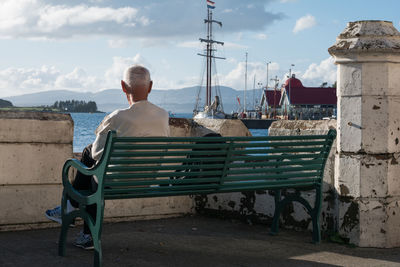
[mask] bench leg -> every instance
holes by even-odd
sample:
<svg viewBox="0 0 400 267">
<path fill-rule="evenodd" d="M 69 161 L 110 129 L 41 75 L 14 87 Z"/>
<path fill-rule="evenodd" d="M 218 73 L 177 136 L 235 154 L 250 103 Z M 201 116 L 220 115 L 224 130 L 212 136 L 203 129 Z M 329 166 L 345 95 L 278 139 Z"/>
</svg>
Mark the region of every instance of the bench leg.
<svg viewBox="0 0 400 267">
<path fill-rule="evenodd" d="M 102 266 L 102 249 L 101 242 L 102 228 L 104 213 L 104 199 L 102 202 L 97 204 L 96 211 L 96 218 L 93 224 L 92 221 L 88 225 L 92 235 L 94 247 L 94 267 L 98 267 Z"/>
<path fill-rule="evenodd" d="M 278 233 L 279 229 L 279 222 L 281 210 L 281 204 L 280 206 L 281 196 L 281 190 L 275 190 L 275 198 L 274 196 L 275 202 L 275 207 L 273 219 L 270 233 L 271 235 L 275 235 Z"/>
<path fill-rule="evenodd" d="M 94 265 L 95 267 L 99 267 L 102 266 L 102 255 L 101 240 L 100 240 L 96 237 L 93 236 L 94 248 Z"/>
<path fill-rule="evenodd" d="M 63 223 L 61 228 L 60 237 L 59 235 L 58 251 L 58 255 L 61 256 L 65 256 L 66 248 L 66 239 L 69 226 L 69 224 L 67 224 Z"/>
<path fill-rule="evenodd" d="M 313 243 L 320 243 L 321 239 L 320 218 L 321 209 L 322 203 L 322 191 L 321 186 L 320 186 L 316 188 L 316 196 L 314 208 L 310 213 L 312 218 L 313 228 Z"/>
<path fill-rule="evenodd" d="M 279 221 L 280 215 L 283 209 L 288 203 L 296 201 L 302 204 L 307 210 L 312 220 L 313 229 L 312 236 L 313 243 L 319 243 L 321 239 L 320 223 L 319 221 L 321 209 L 322 197 L 322 193 L 320 185 L 319 187 L 316 187 L 316 196 L 314 208 L 312 208 L 308 202 L 301 196 L 299 191 L 296 191 L 296 193 L 292 193 L 285 196 L 284 199 L 281 199 L 281 190 L 275 190 L 275 210 L 272 224 L 270 234 L 275 236 L 279 230 Z"/>
<path fill-rule="evenodd" d="M 62 224 L 59 238 L 58 249 L 58 255 L 61 256 L 65 256 L 66 248 L 66 240 L 70 222 L 67 222 L 68 215 L 67 217 L 64 212 L 66 209 L 67 201 L 67 197 L 65 193 L 63 193 L 63 196 L 61 201 L 62 217 Z"/>
</svg>

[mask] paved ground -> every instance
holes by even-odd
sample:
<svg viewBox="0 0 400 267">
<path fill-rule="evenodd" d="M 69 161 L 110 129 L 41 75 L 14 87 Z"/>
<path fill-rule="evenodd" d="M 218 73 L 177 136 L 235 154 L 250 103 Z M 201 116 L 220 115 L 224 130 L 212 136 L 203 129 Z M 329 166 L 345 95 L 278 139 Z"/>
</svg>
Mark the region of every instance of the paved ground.
<svg viewBox="0 0 400 267">
<path fill-rule="evenodd" d="M 373 249 L 351 248 L 347 246 L 324 242 L 319 245 L 312 245 L 311 240 L 311 234 L 284 230 L 277 236 L 269 236 L 267 227 L 260 225 L 250 225 L 240 222 L 195 216 L 181 218 L 105 224 L 103 232 L 103 248 L 104 266 L 203 266 L 352 266 L 400 266 L 400 248 L 392 249 Z M 93 251 L 86 251 L 72 246 L 72 241 L 79 229 L 71 229 L 67 246 L 67 257 L 61 257 L 57 255 L 57 243 L 59 228 L 50 229 L 0 233 L 0 267 L 20 266 L 92 266 Z"/>
</svg>

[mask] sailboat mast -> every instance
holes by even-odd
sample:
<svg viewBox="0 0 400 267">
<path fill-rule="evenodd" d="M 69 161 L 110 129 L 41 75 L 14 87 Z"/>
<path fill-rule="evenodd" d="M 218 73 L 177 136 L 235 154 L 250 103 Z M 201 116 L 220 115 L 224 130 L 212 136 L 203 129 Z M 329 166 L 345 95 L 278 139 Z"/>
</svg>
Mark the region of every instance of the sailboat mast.
<svg viewBox="0 0 400 267">
<path fill-rule="evenodd" d="M 208 34 L 207 38 L 209 42 L 207 44 L 207 67 L 208 71 L 207 80 L 207 89 L 206 104 L 207 106 L 211 105 L 211 99 L 212 75 L 212 68 L 211 70 L 212 64 L 212 57 L 213 43 L 209 40 L 212 40 L 212 13 L 211 9 L 208 8 L 208 22 L 209 20 L 208 27 Z"/>
<path fill-rule="evenodd" d="M 244 98 L 244 113 L 246 113 L 246 99 L 247 83 L 247 62 L 248 54 L 246 51 L 246 57 L 245 72 L 245 83 Z"/>
<path fill-rule="evenodd" d="M 205 105 L 210 106 L 212 102 L 212 90 L 211 92 L 212 86 L 212 64 L 214 59 L 226 59 L 222 57 L 218 57 L 214 56 L 214 43 L 221 45 L 224 45 L 224 42 L 213 40 L 212 31 L 212 24 L 215 23 L 222 27 L 222 22 L 218 21 L 212 19 L 212 11 L 214 3 L 211 1 L 207 1 L 207 17 L 204 21 L 207 25 L 207 39 L 200 38 L 200 41 L 206 43 L 206 49 L 205 54 L 198 54 L 198 55 L 206 57 L 206 94 Z M 211 3 L 209 7 L 209 2 Z"/>
</svg>

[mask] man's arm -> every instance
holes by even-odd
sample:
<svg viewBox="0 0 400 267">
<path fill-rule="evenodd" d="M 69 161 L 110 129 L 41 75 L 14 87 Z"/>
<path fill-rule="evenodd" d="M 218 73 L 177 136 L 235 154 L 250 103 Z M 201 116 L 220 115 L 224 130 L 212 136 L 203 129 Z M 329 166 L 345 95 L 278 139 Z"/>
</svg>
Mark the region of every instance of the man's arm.
<svg viewBox="0 0 400 267">
<path fill-rule="evenodd" d="M 112 130 L 111 122 L 111 118 L 109 115 L 105 117 L 101 123 L 97 128 L 95 132 L 96 136 L 96 138 L 93 144 L 91 154 L 92 158 L 97 161 L 101 158 L 106 141 L 107 137 L 108 130 Z"/>
</svg>

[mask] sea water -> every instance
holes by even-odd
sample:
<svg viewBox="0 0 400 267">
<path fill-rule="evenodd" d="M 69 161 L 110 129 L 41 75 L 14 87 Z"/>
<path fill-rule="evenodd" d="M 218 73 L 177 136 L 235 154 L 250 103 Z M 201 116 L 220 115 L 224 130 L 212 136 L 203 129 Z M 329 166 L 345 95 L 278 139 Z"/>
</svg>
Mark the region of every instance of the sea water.
<svg viewBox="0 0 400 267">
<path fill-rule="evenodd" d="M 93 143 L 95 139 L 95 131 L 97 127 L 108 113 L 71 113 L 71 116 L 74 122 L 74 128 L 73 151 L 76 152 L 81 152 L 89 144 Z M 268 135 L 268 129 L 249 129 L 253 136 L 263 136 Z M 192 114 L 187 113 L 183 114 L 176 114 L 175 117 L 187 118 L 191 118 Z"/>
</svg>

